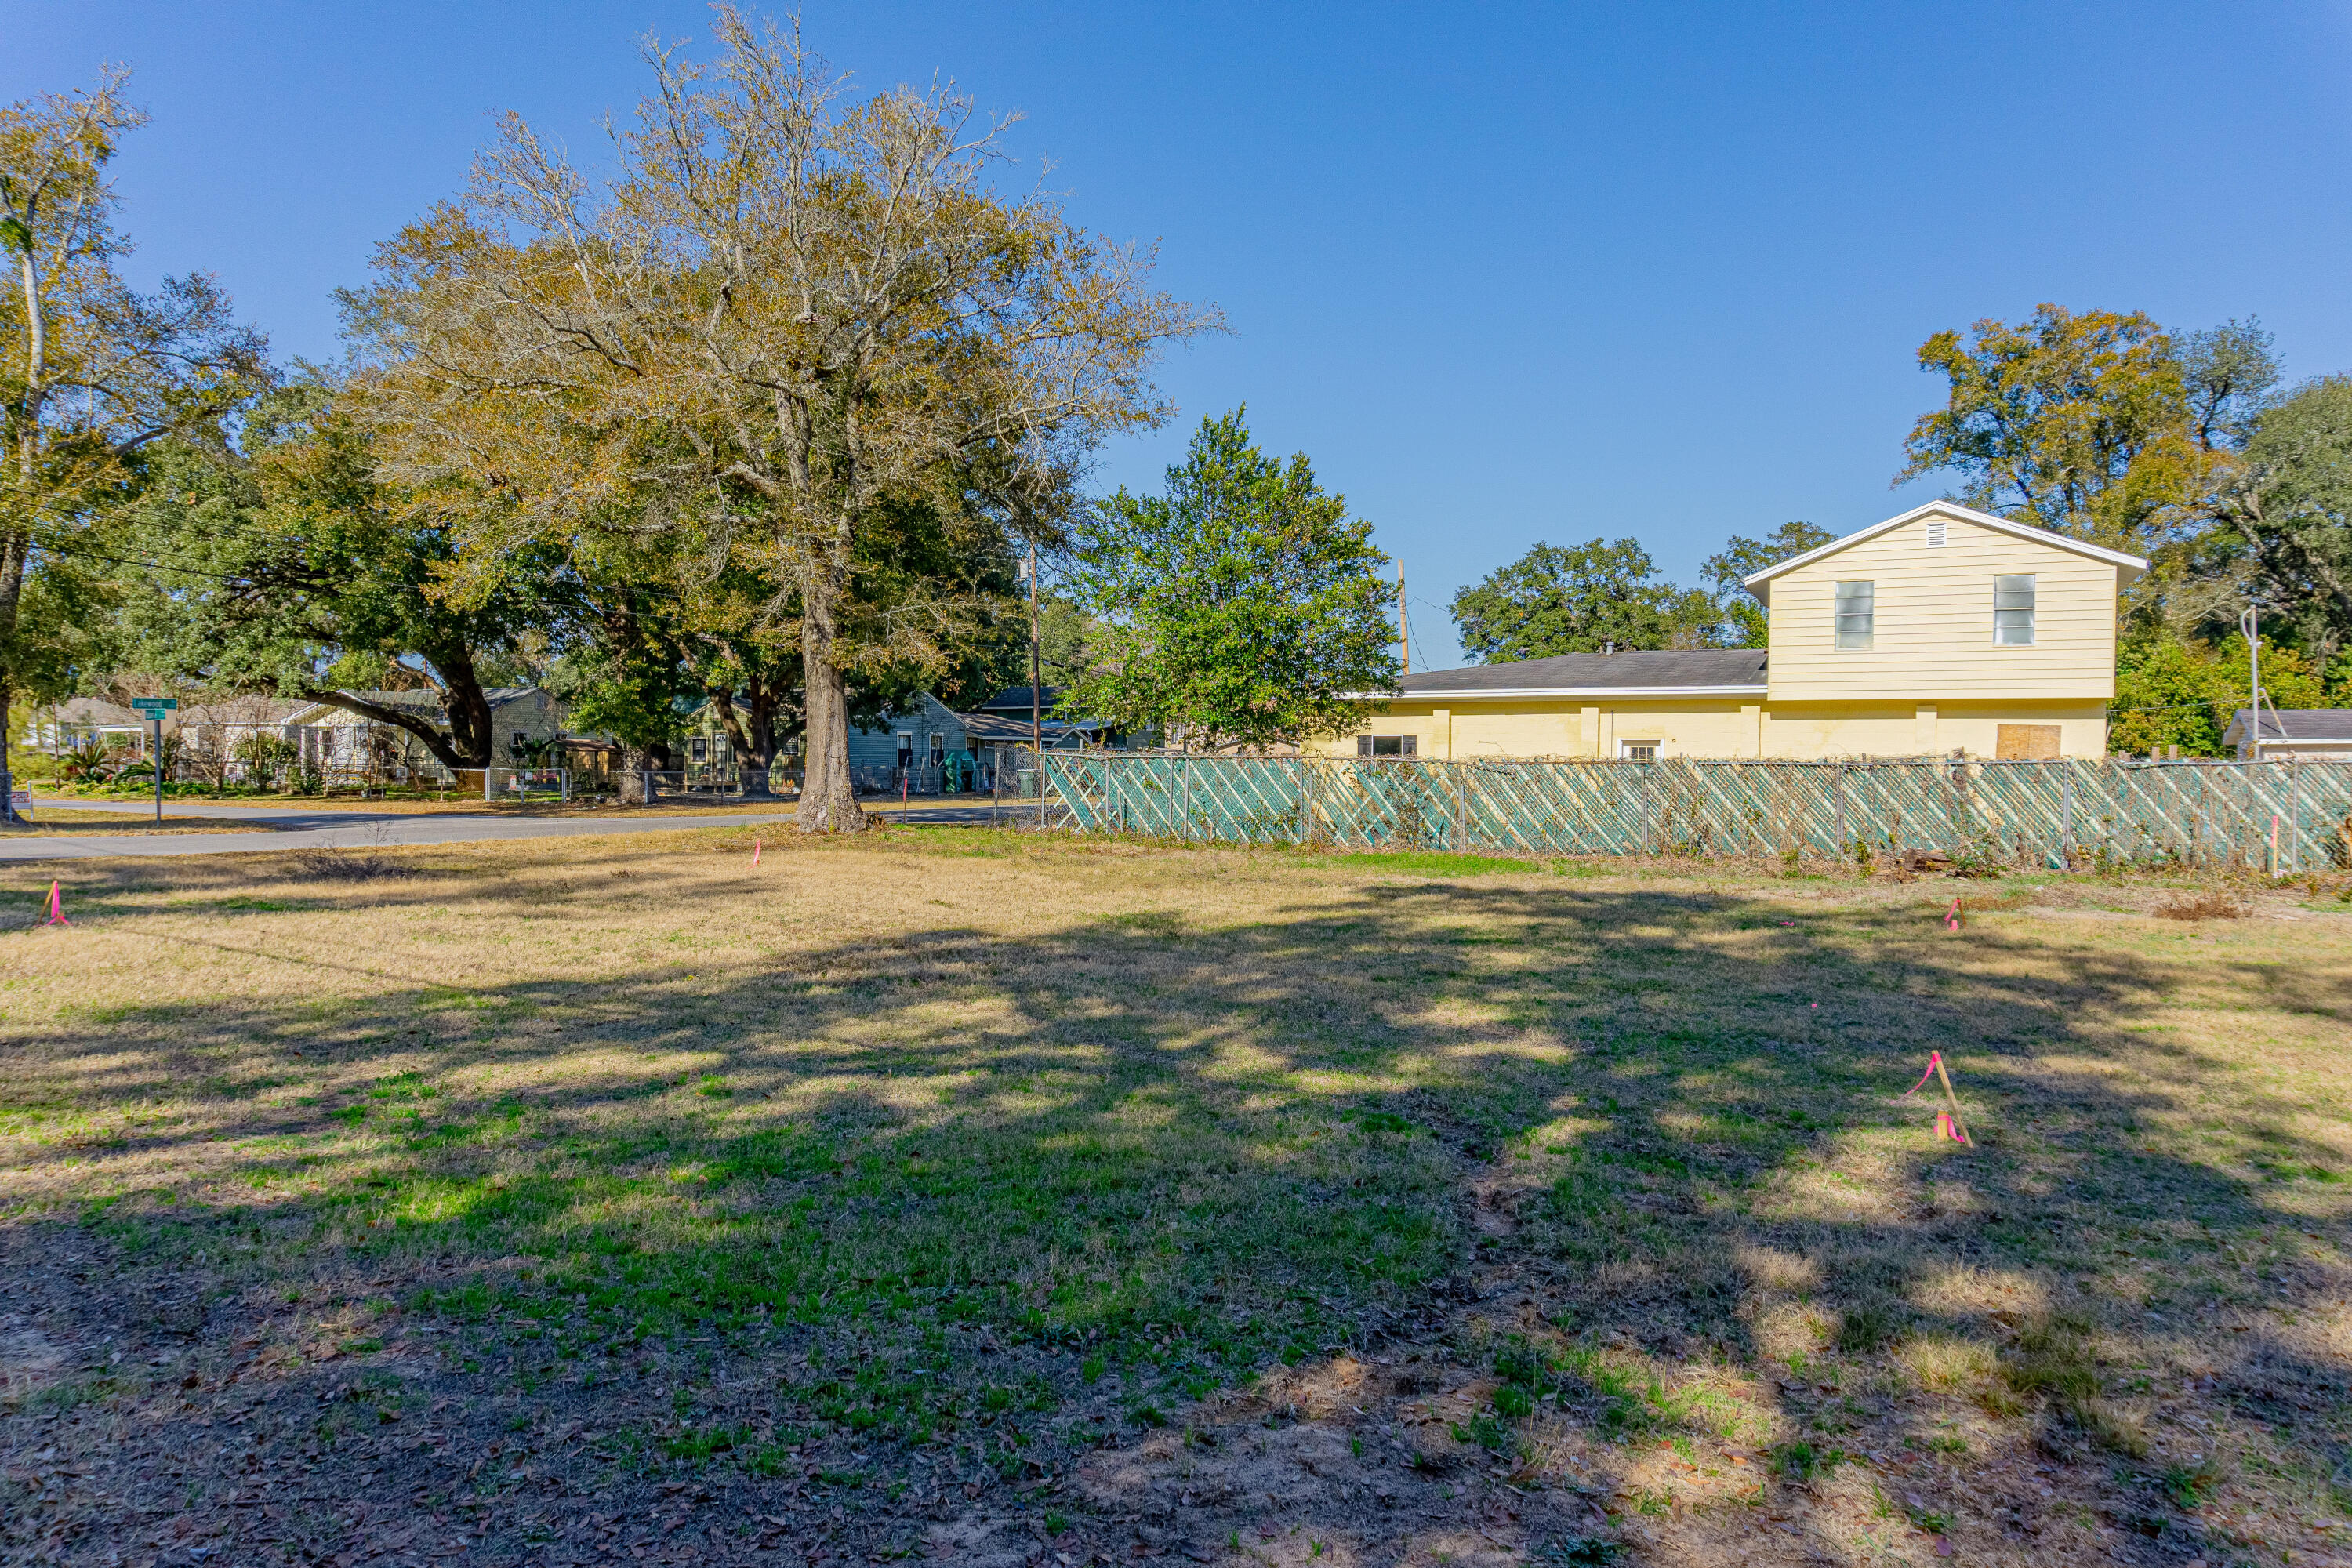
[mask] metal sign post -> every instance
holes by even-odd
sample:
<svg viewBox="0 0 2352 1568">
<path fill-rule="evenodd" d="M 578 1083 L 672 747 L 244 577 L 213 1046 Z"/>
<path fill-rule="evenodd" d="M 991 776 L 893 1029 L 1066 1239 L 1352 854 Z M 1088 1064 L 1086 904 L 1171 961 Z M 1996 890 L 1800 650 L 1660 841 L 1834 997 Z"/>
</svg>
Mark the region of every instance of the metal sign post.
<svg viewBox="0 0 2352 1568">
<path fill-rule="evenodd" d="M 132 699 L 132 707 L 153 725 L 153 746 L 152 756 L 155 795 L 155 820 L 160 825 L 163 820 L 163 782 L 162 740 L 162 724 L 164 714 L 176 709 L 176 699 L 142 697 Z"/>
</svg>

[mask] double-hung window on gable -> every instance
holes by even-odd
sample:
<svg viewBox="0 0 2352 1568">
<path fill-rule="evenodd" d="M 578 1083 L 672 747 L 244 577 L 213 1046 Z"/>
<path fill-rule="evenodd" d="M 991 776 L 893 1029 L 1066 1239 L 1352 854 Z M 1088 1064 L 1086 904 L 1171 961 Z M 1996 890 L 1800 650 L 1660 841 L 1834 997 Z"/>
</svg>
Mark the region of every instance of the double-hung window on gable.
<svg viewBox="0 0 2352 1568">
<path fill-rule="evenodd" d="M 2002 574 L 1994 578 L 1994 641 L 1997 646 L 2032 646 L 2035 641 L 2036 576 L 2032 574 Z"/>
<path fill-rule="evenodd" d="M 1841 650 L 1869 650 L 1873 646 L 1874 625 L 1874 583 L 1871 581 L 1841 581 L 1836 584 L 1834 619 L 1834 647 Z"/>
</svg>

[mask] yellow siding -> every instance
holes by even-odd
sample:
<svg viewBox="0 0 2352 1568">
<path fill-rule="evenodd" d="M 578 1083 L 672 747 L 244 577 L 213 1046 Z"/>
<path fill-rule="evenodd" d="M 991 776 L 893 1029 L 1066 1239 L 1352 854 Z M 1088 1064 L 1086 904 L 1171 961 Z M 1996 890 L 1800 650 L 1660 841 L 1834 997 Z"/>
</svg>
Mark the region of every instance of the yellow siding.
<svg viewBox="0 0 2352 1568">
<path fill-rule="evenodd" d="M 1996 755 L 2000 724 L 2057 725 L 2061 729 L 2060 755 L 2094 759 L 2105 755 L 2106 713 L 2102 703 L 2020 701 L 1987 703 L 1773 703 L 1767 709 L 1766 756 L 1813 760 L 1869 756 L 1895 757 L 1945 754 L 1958 747 L 1973 757 Z"/>
<path fill-rule="evenodd" d="M 1362 725 L 1361 733 L 1414 735 L 1421 757 L 1617 758 L 1627 741 L 1657 742 L 1662 757 L 1805 759 L 1997 754 L 2000 725 L 2057 726 L 2063 757 L 2099 758 L 2106 750 L 2105 703 L 2113 697 L 2116 600 L 2125 567 L 1946 513 L 1947 543 L 1930 549 L 1923 515 L 1771 580 L 1769 694 L 1681 700 L 1591 697 L 1486 699 L 1461 693 L 1391 702 Z M 2019 647 L 1994 644 L 1994 578 L 2016 573 L 2036 577 L 2035 643 Z M 1874 647 L 1839 652 L 1832 637 L 1836 584 L 1857 579 L 1874 583 Z M 1316 748 L 1337 756 L 1356 753 L 1353 734 Z"/>
<path fill-rule="evenodd" d="M 1366 719 L 1361 733 L 1414 736 L 1420 757 L 1614 758 L 1625 741 L 1655 741 L 1667 757 L 1825 759 L 1940 755 L 1958 747 L 1972 756 L 1993 757 L 2000 724 L 2058 725 L 2063 756 L 2095 758 L 2105 753 L 2105 708 L 2096 702 L 1874 702 L 1741 704 L 1737 698 L 1677 702 L 1644 700 L 1612 705 L 1566 700 L 1512 700 L 1465 704 L 1457 697 L 1453 707 L 1394 700 L 1384 713 Z M 1307 748 L 1325 755 L 1356 755 L 1352 733 Z"/>
<path fill-rule="evenodd" d="M 1737 700 L 1636 700 L 1612 706 L 1577 700 L 1516 700 L 1464 703 L 1447 709 L 1425 702 L 1391 701 L 1386 711 L 1365 721 L 1362 733 L 1414 735 L 1421 757 L 1616 757 L 1625 741 L 1656 742 L 1662 756 L 1757 756 L 1759 722 L 1752 699 L 1744 715 Z M 1356 738 L 1349 734 L 1316 748 L 1332 755 L 1355 755 Z"/>
<path fill-rule="evenodd" d="M 1885 704 L 1890 697 L 1923 702 L 2107 700 L 2113 696 L 2117 568 L 2110 563 L 1953 518 L 1943 548 L 1927 547 L 1927 521 L 1921 519 L 1839 551 L 1770 583 L 1769 690 L 1772 703 L 1847 701 Z M 2009 573 L 2036 575 L 2036 642 L 2031 647 L 1996 647 L 1993 642 L 1993 578 Z M 1832 644 L 1835 584 L 1852 579 L 1874 583 L 1874 646 L 1867 650 L 1837 650 Z"/>
</svg>

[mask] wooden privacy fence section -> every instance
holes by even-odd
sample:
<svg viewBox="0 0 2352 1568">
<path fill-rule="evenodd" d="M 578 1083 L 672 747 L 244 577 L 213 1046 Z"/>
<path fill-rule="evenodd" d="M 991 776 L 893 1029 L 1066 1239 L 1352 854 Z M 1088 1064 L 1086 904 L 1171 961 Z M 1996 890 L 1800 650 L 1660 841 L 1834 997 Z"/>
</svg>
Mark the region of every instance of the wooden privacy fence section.
<svg viewBox="0 0 2352 1568">
<path fill-rule="evenodd" d="M 1818 858 L 1923 851 L 1976 862 L 2056 866 L 2110 863 L 2265 867 L 2284 873 L 2352 863 L 2352 764 L 2326 763 L 1925 760 L 1827 762 L 1665 759 L 1654 762 L 1287 758 L 1049 752 L 1042 758 L 1050 805 L 1067 826 L 1084 832 L 1128 832 L 1190 840 L 1606 855 L 1799 855 Z"/>
</svg>

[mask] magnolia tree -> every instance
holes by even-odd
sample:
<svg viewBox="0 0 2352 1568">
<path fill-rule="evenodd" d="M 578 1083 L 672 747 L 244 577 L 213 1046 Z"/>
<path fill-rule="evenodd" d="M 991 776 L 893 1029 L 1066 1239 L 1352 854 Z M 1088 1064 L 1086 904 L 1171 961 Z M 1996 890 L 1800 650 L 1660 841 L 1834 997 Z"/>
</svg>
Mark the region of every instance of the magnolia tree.
<svg viewBox="0 0 2352 1568">
<path fill-rule="evenodd" d="M 158 437 L 212 425 L 267 381 L 264 341 L 234 321 L 229 302 L 203 274 L 166 279 L 152 295 L 133 293 L 115 269 L 129 243 L 113 227 L 117 196 L 106 174 L 121 136 L 145 118 L 122 97 L 123 73 L 107 73 L 93 90 L 25 100 L 0 108 L 0 253 L 12 275 L 0 293 L 0 820 L 8 815 L 5 716 L 20 689 L 63 687 L 62 635 L 88 602 L 76 563 L 103 556 L 89 533 L 126 484 L 134 455 Z M 28 599 L 48 601 L 31 617 L 24 614 Z"/>
<path fill-rule="evenodd" d="M 1212 316 L 1149 289 L 1149 257 L 1079 231 L 1050 199 L 1000 195 L 989 180 L 1003 124 L 979 121 L 964 99 L 904 89 L 856 97 L 797 41 L 721 7 L 713 61 L 690 63 L 648 43 L 654 83 L 631 129 L 615 133 L 608 175 L 583 172 L 518 118 L 507 121 L 465 193 L 382 247 L 375 285 L 349 302 L 369 367 L 355 391 L 384 432 L 386 458 L 415 493 L 471 495 L 471 559 L 486 572 L 521 537 L 573 541 L 611 531 L 682 542 L 681 574 L 743 569 L 767 581 L 751 627 L 795 633 L 805 694 L 806 773 L 799 821 L 810 832 L 862 826 L 847 765 L 846 681 L 866 667 L 945 665 L 953 633 L 992 609 L 956 577 L 891 576 L 879 601 L 860 593 L 860 563 L 891 552 L 875 542 L 908 527 L 975 527 L 1002 549 L 1007 531 L 1046 526 L 1037 494 L 1106 435 L 1164 417 L 1148 374 L 1158 347 L 1213 324 Z"/>
</svg>

